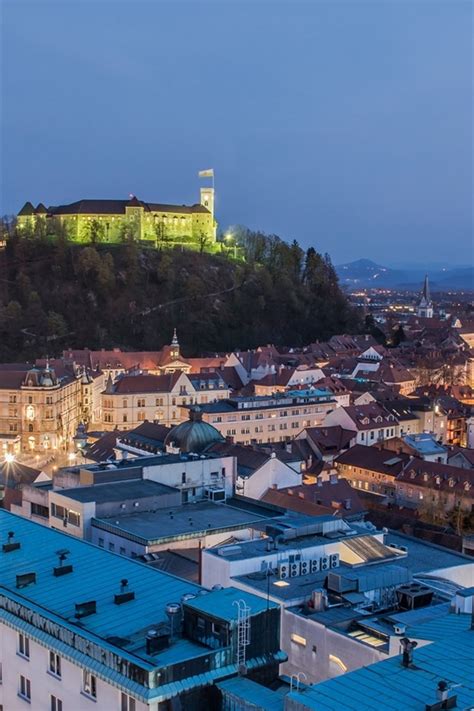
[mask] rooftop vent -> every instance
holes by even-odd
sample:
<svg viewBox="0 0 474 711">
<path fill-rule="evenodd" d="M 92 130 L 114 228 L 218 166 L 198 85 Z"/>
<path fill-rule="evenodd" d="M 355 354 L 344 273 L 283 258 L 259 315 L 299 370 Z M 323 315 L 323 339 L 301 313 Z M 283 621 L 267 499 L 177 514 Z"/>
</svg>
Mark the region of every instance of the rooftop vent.
<svg viewBox="0 0 474 711">
<path fill-rule="evenodd" d="M 94 600 L 75 604 L 75 617 L 78 619 L 89 616 L 96 613 L 96 601 Z"/>
<path fill-rule="evenodd" d="M 127 590 L 128 584 L 128 579 L 122 579 L 120 583 L 120 592 L 114 595 L 114 602 L 116 605 L 120 605 L 135 599 L 135 592 Z"/>
<path fill-rule="evenodd" d="M 24 588 L 32 584 L 36 584 L 36 573 L 34 572 L 27 573 L 16 575 L 16 587 L 19 589 Z"/>
<path fill-rule="evenodd" d="M 413 663 L 413 649 L 419 644 L 415 641 L 411 641 L 409 638 L 405 637 L 400 640 L 402 651 L 402 665 L 407 668 L 411 667 Z"/>
<path fill-rule="evenodd" d="M 152 655 L 168 647 L 169 645 L 170 637 L 169 633 L 161 633 L 155 629 L 151 629 L 147 631 L 146 640 L 146 652 L 148 655 Z"/>
<path fill-rule="evenodd" d="M 14 535 L 15 535 L 13 531 L 9 531 L 7 535 L 8 536 L 8 540 L 6 544 L 3 544 L 2 548 L 4 553 L 8 553 L 21 548 L 21 543 L 19 542 L 15 542 L 13 541 Z"/>
<path fill-rule="evenodd" d="M 437 701 L 433 703 L 425 704 L 425 711 L 441 711 L 444 709 L 451 709 L 457 707 L 457 695 L 449 695 L 450 690 L 447 682 L 441 679 L 438 683 L 436 691 Z"/>
<path fill-rule="evenodd" d="M 53 568 L 53 574 L 56 578 L 73 572 L 73 568 L 72 564 L 63 565 L 63 564 L 70 552 L 69 550 L 65 549 L 61 549 L 55 552 L 58 557 L 59 566 Z"/>
</svg>

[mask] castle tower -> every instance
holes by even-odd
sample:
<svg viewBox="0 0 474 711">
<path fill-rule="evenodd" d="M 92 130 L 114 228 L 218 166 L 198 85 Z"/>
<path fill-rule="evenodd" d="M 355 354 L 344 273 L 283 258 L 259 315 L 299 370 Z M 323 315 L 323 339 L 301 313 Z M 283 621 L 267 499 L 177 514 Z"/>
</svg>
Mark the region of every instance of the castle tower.
<svg viewBox="0 0 474 711">
<path fill-rule="evenodd" d="M 214 218 L 214 198 L 215 192 L 213 187 L 201 187 L 200 192 L 201 201 L 201 205 L 207 208 Z"/>
<path fill-rule="evenodd" d="M 433 318 L 433 307 L 431 299 L 428 277 L 426 274 L 420 300 L 418 304 L 417 313 L 418 317 L 429 318 Z"/>
</svg>

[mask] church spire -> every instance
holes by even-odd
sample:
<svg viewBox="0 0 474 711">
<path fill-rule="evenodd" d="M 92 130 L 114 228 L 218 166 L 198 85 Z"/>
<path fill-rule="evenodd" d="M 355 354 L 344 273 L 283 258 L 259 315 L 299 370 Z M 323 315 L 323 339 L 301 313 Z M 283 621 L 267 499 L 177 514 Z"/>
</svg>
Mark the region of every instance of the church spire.
<svg viewBox="0 0 474 711">
<path fill-rule="evenodd" d="M 430 303 L 431 301 L 429 284 L 428 275 L 425 275 L 425 277 L 422 295 L 426 302 L 426 303 Z"/>
<path fill-rule="evenodd" d="M 173 346 L 178 346 L 179 348 L 179 344 L 177 336 L 177 332 L 176 328 L 174 328 L 172 341 L 171 344 Z"/>
<path fill-rule="evenodd" d="M 420 299 L 418 305 L 417 313 L 418 317 L 429 318 L 433 318 L 433 307 L 431 299 L 428 275 L 425 275 L 423 287 Z"/>
</svg>

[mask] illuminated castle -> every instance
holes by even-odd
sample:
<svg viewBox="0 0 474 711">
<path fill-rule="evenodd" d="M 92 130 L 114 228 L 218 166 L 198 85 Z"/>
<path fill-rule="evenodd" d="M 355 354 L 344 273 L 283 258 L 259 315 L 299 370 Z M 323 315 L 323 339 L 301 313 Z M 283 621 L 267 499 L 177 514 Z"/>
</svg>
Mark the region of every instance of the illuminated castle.
<svg viewBox="0 0 474 711">
<path fill-rule="evenodd" d="M 202 187 L 200 193 L 200 203 L 189 206 L 153 203 L 143 201 L 132 195 L 128 200 L 93 200 L 85 199 L 66 205 L 52 206 L 47 209 L 42 202 L 35 208 L 31 202 L 26 202 L 17 217 L 18 226 L 21 230 L 34 232 L 44 225 L 44 234 L 58 232 L 51 227 L 53 222 L 64 227 L 68 238 L 77 242 L 116 242 L 132 239 L 158 243 L 215 242 L 217 223 L 214 217 L 214 187 Z"/>
</svg>

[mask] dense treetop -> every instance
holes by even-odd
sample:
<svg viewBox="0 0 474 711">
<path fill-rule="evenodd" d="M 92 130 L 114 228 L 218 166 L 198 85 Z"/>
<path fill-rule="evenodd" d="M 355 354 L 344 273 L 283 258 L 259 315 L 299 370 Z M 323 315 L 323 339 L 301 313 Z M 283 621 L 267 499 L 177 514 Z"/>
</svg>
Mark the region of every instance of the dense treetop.
<svg viewBox="0 0 474 711">
<path fill-rule="evenodd" d="M 184 353 L 189 355 L 254 347 L 260 344 L 301 345 L 342 332 L 353 332 L 360 327 L 358 317 L 339 288 L 336 274 L 328 256 L 322 256 L 312 248 L 304 252 L 295 241 L 289 245 L 278 237 L 239 228 L 233 232 L 233 248 L 222 247 L 222 254 L 188 250 L 147 248 L 131 240 L 115 245 L 104 244 L 76 245 L 68 242 L 59 228 L 53 238 L 42 234 L 22 236 L 11 229 L 6 248 L 0 252 L 0 361 L 34 358 L 44 354 L 57 355 L 66 347 L 112 348 L 154 350 L 169 342 L 173 328 L 177 326 Z"/>
</svg>

